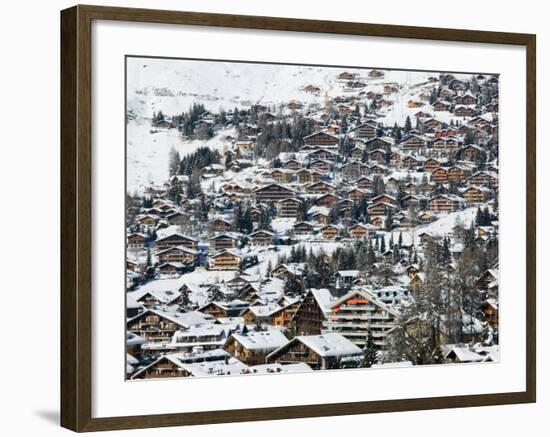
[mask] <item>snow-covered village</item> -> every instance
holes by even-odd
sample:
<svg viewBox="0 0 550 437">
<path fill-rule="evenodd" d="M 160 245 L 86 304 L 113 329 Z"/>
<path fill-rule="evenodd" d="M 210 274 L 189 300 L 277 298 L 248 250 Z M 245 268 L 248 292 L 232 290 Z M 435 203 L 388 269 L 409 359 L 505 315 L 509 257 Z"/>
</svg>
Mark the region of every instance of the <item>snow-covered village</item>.
<svg viewBox="0 0 550 437">
<path fill-rule="evenodd" d="M 499 75 L 282 65 L 131 57 L 127 59 L 126 302 L 126 375 L 129 380 L 175 377 L 208 377 L 426 365 L 479 364 L 499 362 L 498 252 L 499 248 L 499 116 Z"/>
</svg>

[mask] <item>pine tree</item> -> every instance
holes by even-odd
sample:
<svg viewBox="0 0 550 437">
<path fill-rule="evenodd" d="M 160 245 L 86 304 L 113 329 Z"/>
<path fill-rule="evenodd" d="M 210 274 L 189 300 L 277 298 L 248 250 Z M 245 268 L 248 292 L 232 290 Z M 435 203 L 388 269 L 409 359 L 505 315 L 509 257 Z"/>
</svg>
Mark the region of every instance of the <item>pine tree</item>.
<svg viewBox="0 0 550 437">
<path fill-rule="evenodd" d="M 363 358 L 361 367 L 370 368 L 374 364 L 378 363 L 378 354 L 374 342 L 372 332 L 369 328 L 367 333 L 365 345 L 363 349 Z"/>
<path fill-rule="evenodd" d="M 410 116 L 407 116 L 406 119 L 404 128 L 405 134 L 407 134 L 412 130 L 412 126 Z"/>
<path fill-rule="evenodd" d="M 169 176 L 173 176 L 177 174 L 178 174 L 180 167 L 180 161 L 181 161 L 179 153 L 173 146 L 170 150 L 169 155 Z"/>
</svg>

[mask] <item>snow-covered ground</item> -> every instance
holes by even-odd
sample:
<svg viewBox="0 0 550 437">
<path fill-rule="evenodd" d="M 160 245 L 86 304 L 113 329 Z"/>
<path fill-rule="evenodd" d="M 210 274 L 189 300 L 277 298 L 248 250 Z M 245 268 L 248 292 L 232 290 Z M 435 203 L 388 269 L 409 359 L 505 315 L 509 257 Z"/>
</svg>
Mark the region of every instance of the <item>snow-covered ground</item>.
<svg viewBox="0 0 550 437">
<path fill-rule="evenodd" d="M 184 140 L 180 132 L 175 129 L 158 129 L 155 133 L 151 133 L 151 125 L 150 120 L 138 118 L 127 123 L 127 191 L 131 193 L 140 192 L 147 186 L 153 184 L 163 184 L 168 178 L 168 163 L 169 151 L 173 147 L 179 152 L 182 157 L 193 152 L 201 146 L 205 146 L 222 151 L 230 145 L 223 139 L 228 135 L 235 135 L 234 129 L 227 129 L 217 132 L 215 136 L 207 141 L 197 140 Z"/>
</svg>

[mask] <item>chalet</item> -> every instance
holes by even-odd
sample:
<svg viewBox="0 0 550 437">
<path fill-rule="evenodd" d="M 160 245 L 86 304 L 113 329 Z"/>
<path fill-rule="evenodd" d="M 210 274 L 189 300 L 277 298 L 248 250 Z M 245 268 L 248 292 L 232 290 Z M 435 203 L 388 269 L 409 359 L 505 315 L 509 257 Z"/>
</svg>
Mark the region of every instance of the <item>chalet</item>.
<svg viewBox="0 0 550 437">
<path fill-rule="evenodd" d="M 420 158 L 417 157 L 412 155 L 402 155 L 401 163 L 400 168 L 403 170 L 413 170 L 417 169 L 420 165 L 421 163 Z"/>
<path fill-rule="evenodd" d="M 248 237 L 251 245 L 258 246 L 268 246 L 273 244 L 274 237 L 274 233 L 264 230 L 259 230 L 249 234 Z"/>
<path fill-rule="evenodd" d="M 145 231 L 152 230 L 156 227 L 157 224 L 160 219 L 160 217 L 151 214 L 147 214 L 137 218 L 136 222 L 139 226 L 141 230 Z"/>
<path fill-rule="evenodd" d="M 351 80 L 355 78 L 355 74 L 347 72 L 343 72 L 339 74 L 337 76 L 339 80 Z"/>
<path fill-rule="evenodd" d="M 293 198 L 286 198 L 288 199 L 283 199 L 278 202 L 278 216 L 286 218 L 297 218 L 302 203 L 300 200 Z"/>
<path fill-rule="evenodd" d="M 431 180 L 436 183 L 443 184 L 448 182 L 448 171 L 445 167 L 441 167 L 434 169 L 431 173 Z"/>
<path fill-rule="evenodd" d="M 391 153 L 388 165 L 391 168 L 395 168 L 399 167 L 402 161 L 403 157 L 400 153 L 394 152 L 395 153 Z"/>
<path fill-rule="evenodd" d="M 227 232 L 232 230 L 233 226 L 232 222 L 222 218 L 217 218 L 210 221 L 209 224 L 210 229 L 214 232 Z"/>
<path fill-rule="evenodd" d="M 462 150 L 462 154 L 463 158 L 471 161 L 475 161 L 481 157 L 483 153 L 483 151 L 479 146 L 472 144 L 470 144 L 465 146 Z"/>
<path fill-rule="evenodd" d="M 290 278 L 299 278 L 303 277 L 304 273 L 306 270 L 306 263 L 288 263 L 286 264 L 280 264 L 274 268 L 271 272 L 271 276 L 275 278 L 280 278 L 286 280 Z"/>
<path fill-rule="evenodd" d="M 488 298 L 482 305 L 481 309 L 484 315 L 484 319 L 494 328 L 498 328 L 499 324 L 499 307 L 498 300 L 492 298 Z"/>
<path fill-rule="evenodd" d="M 348 198 L 355 202 L 357 202 L 361 200 L 365 197 L 365 192 L 362 190 L 357 188 L 353 188 L 349 190 L 348 189 L 347 194 Z"/>
<path fill-rule="evenodd" d="M 453 100 L 456 105 L 474 105 L 477 103 L 477 99 L 472 94 L 468 93 L 465 94 L 456 96 Z"/>
<path fill-rule="evenodd" d="M 266 356 L 270 353 L 288 343 L 288 339 L 278 330 L 269 330 L 267 331 L 251 332 L 244 334 L 231 334 L 224 344 L 224 349 L 237 359 L 250 366 L 253 365 L 264 364 Z"/>
<path fill-rule="evenodd" d="M 440 212 L 449 212 L 456 211 L 462 208 L 464 202 L 462 198 L 452 195 L 448 195 L 440 194 L 430 199 L 427 204 L 427 209 L 431 211 Z"/>
<path fill-rule="evenodd" d="M 210 252 L 217 252 L 221 250 L 228 249 L 233 249 L 238 247 L 240 238 L 240 235 L 235 233 L 222 233 L 214 236 L 210 238 L 209 242 L 210 244 L 209 248 Z"/>
<path fill-rule="evenodd" d="M 201 313 L 209 315 L 217 319 L 232 317 L 236 317 L 240 315 L 249 305 L 248 303 L 238 299 L 228 302 L 212 301 L 198 309 Z"/>
<path fill-rule="evenodd" d="M 380 202 L 375 204 L 371 204 L 367 209 L 367 210 L 370 215 L 377 216 L 385 216 L 389 214 L 392 214 L 396 212 L 397 208 L 394 204 L 385 202 Z"/>
<path fill-rule="evenodd" d="M 243 181 L 240 181 L 236 182 L 229 182 L 222 185 L 222 191 L 226 192 L 241 194 L 247 194 L 251 192 L 254 186 Z"/>
<path fill-rule="evenodd" d="M 224 250 L 212 255 L 209 260 L 209 265 L 211 270 L 237 270 L 240 265 L 241 259 L 240 255 L 232 250 Z"/>
<path fill-rule="evenodd" d="M 359 125 L 352 130 L 357 138 L 367 138 L 365 139 L 375 138 L 377 133 L 377 127 L 375 121 L 368 121 L 370 122 L 363 123 Z"/>
<path fill-rule="evenodd" d="M 371 218 L 371 224 L 377 228 L 383 228 L 385 225 L 385 218 L 381 216 L 375 216 Z"/>
<path fill-rule="evenodd" d="M 279 201 L 291 197 L 295 197 L 296 193 L 291 189 L 281 185 L 277 184 L 269 184 L 269 185 L 255 189 L 254 191 L 254 195 L 257 202 L 275 201 Z"/>
<path fill-rule="evenodd" d="M 267 363 L 291 364 L 304 363 L 308 364 L 313 370 L 322 370 L 345 367 L 358 367 L 363 357 L 362 350 L 354 344 L 341 335 L 334 333 L 329 333 L 320 335 L 296 336 L 285 345 L 270 353 L 266 358 Z"/>
<path fill-rule="evenodd" d="M 468 172 L 470 171 L 461 166 L 456 165 L 452 166 L 447 169 L 448 175 L 448 181 L 451 182 L 462 182 Z"/>
<path fill-rule="evenodd" d="M 145 367 L 137 371 L 132 377 L 133 380 L 142 379 L 184 377 L 202 377 L 238 374 L 245 372 L 247 366 L 221 349 L 204 351 L 200 353 L 189 353 L 183 352 L 169 353 L 158 358 L 153 362 Z"/>
<path fill-rule="evenodd" d="M 273 180 L 274 180 L 278 183 L 289 183 L 292 179 L 294 175 L 294 171 L 292 170 L 287 169 L 283 168 L 277 168 L 271 171 L 271 176 Z"/>
<path fill-rule="evenodd" d="M 133 333 L 145 339 L 150 343 L 165 342 L 169 341 L 176 332 L 181 329 L 187 329 L 192 326 L 208 323 L 212 318 L 196 311 L 184 313 L 169 312 L 152 309 L 148 309 L 127 321 L 127 332 Z"/>
<path fill-rule="evenodd" d="M 327 173 L 331 170 L 333 163 L 330 162 L 325 160 L 320 160 L 320 159 L 314 161 L 310 163 L 310 169 L 316 170 L 318 172 L 322 174 L 326 174 Z"/>
<path fill-rule="evenodd" d="M 365 190 L 369 190 L 373 188 L 374 184 L 374 180 L 365 176 L 362 176 L 353 182 L 353 183 L 357 188 Z"/>
<path fill-rule="evenodd" d="M 418 101 L 411 99 L 407 101 L 407 107 L 410 108 L 419 108 L 424 106 L 424 102 Z"/>
<path fill-rule="evenodd" d="M 331 193 L 326 193 L 328 194 L 323 194 L 316 198 L 314 202 L 315 205 L 319 206 L 330 207 L 339 200 L 338 196 L 335 195 Z"/>
<path fill-rule="evenodd" d="M 348 233 L 351 238 L 358 239 L 368 238 L 369 237 L 369 233 L 371 229 L 370 225 L 358 223 L 358 224 L 353 225 L 348 228 Z"/>
<path fill-rule="evenodd" d="M 449 111 L 451 105 L 449 102 L 445 102 L 445 101 L 440 100 L 431 105 L 434 111 Z"/>
<path fill-rule="evenodd" d="M 496 174 L 486 171 L 480 171 L 471 176 L 466 178 L 465 182 L 469 184 L 476 185 L 491 187 L 498 187 L 498 177 Z"/>
<path fill-rule="evenodd" d="M 357 145 L 353 147 L 351 151 L 351 158 L 355 160 L 361 160 L 363 155 L 365 151 L 365 148 L 361 146 Z"/>
<path fill-rule="evenodd" d="M 298 110 L 302 108 L 303 106 L 304 105 L 300 102 L 296 100 L 291 100 L 287 105 L 288 108 L 292 110 Z"/>
<path fill-rule="evenodd" d="M 309 289 L 296 312 L 292 321 L 296 333 L 300 335 L 320 335 L 326 316 L 327 308 L 334 299 L 334 298 L 328 289 Z"/>
<path fill-rule="evenodd" d="M 171 247 L 167 249 L 157 252 L 156 256 L 160 264 L 169 263 L 194 264 L 197 260 L 198 253 L 196 250 L 190 249 L 184 246 L 178 246 L 176 247 Z"/>
<path fill-rule="evenodd" d="M 420 197 L 416 195 L 410 194 L 409 194 L 401 198 L 401 203 L 403 207 L 408 209 L 412 206 L 419 208 L 423 206 L 422 203 L 423 198 Z"/>
<path fill-rule="evenodd" d="M 300 222 L 293 225 L 293 231 L 296 236 L 304 236 L 311 235 L 313 232 L 313 225 L 307 222 Z"/>
<path fill-rule="evenodd" d="M 399 146 L 401 150 L 416 150 L 425 148 L 429 145 L 429 141 L 426 137 L 416 134 L 410 134 L 400 141 Z"/>
<path fill-rule="evenodd" d="M 166 262 L 156 267 L 156 272 L 160 278 L 175 278 L 181 276 L 185 268 L 185 264 L 178 262 Z"/>
<path fill-rule="evenodd" d="M 127 247 L 130 249 L 141 249 L 145 247 L 147 239 L 147 235 L 140 233 L 133 233 L 127 236 Z"/>
<path fill-rule="evenodd" d="M 141 287 L 137 290 L 127 294 L 127 302 L 132 301 L 146 308 L 153 308 L 162 305 L 168 305 L 177 304 L 180 300 L 182 296 L 181 292 L 170 290 L 159 290 L 146 287 Z"/>
<path fill-rule="evenodd" d="M 387 332 L 395 326 L 395 321 L 399 314 L 393 309 L 384 303 L 372 293 L 363 289 L 358 289 L 349 292 L 331 304 L 327 318 L 325 322 L 325 332 L 338 333 L 342 335 L 359 347 L 364 348 L 368 332 L 371 331 L 375 346 L 379 349 L 383 349 L 386 343 L 385 339 Z"/>
<path fill-rule="evenodd" d="M 326 209 L 326 211 L 324 210 L 316 210 L 318 211 L 311 212 L 311 218 L 314 223 L 319 224 L 328 224 L 329 214 L 328 208 L 322 207 Z"/>
<path fill-rule="evenodd" d="M 453 111 L 456 116 L 465 117 L 471 117 L 475 115 L 477 111 L 474 107 L 470 106 L 456 105 Z"/>
<path fill-rule="evenodd" d="M 331 135 L 327 133 L 321 132 L 317 132 L 303 137 L 304 145 L 310 145 L 324 147 L 338 147 L 340 140 L 337 136 Z"/>
<path fill-rule="evenodd" d="M 321 160 L 328 161 L 335 161 L 338 159 L 339 155 L 338 153 L 323 148 L 321 149 L 315 150 L 310 152 L 307 156 L 311 163 L 311 161 Z"/>
<path fill-rule="evenodd" d="M 369 170 L 367 165 L 357 161 L 352 161 L 345 164 L 340 167 L 340 171 L 343 177 L 348 180 L 357 178 L 361 176 L 366 176 Z"/>
<path fill-rule="evenodd" d="M 240 316 L 244 319 L 244 322 L 248 325 L 255 325 L 260 324 L 264 326 L 274 326 L 274 318 L 277 314 L 281 314 L 282 307 L 277 303 L 272 303 L 264 305 L 252 305 L 242 312 Z"/>
<path fill-rule="evenodd" d="M 485 202 L 490 198 L 492 194 L 491 190 L 485 187 L 475 186 L 471 186 L 466 188 L 462 193 L 464 200 L 467 205 L 477 205 L 481 204 Z"/>
<path fill-rule="evenodd" d="M 371 199 L 372 204 L 376 204 L 383 203 L 391 204 L 395 206 L 397 202 L 395 197 L 392 196 L 387 194 L 381 194 Z"/>
<path fill-rule="evenodd" d="M 318 171 L 314 169 L 305 169 L 305 168 L 296 172 L 295 174 L 297 178 L 298 183 L 303 184 L 317 182 L 319 181 L 321 177 L 321 173 Z M 324 162 L 322 161 L 317 161 L 320 162 Z M 329 168 L 330 170 L 330 166 L 329 164 Z"/>
<path fill-rule="evenodd" d="M 458 132 L 457 129 L 453 128 L 442 128 L 436 130 L 433 135 L 435 139 L 440 138 L 449 137 L 449 136 L 453 137 L 457 136 Z"/>
<path fill-rule="evenodd" d="M 181 234 L 177 233 L 173 233 L 165 237 L 159 238 L 155 241 L 155 246 L 158 252 L 175 246 L 181 246 L 185 247 L 189 249 L 196 250 L 197 248 L 198 241 L 191 237 Z"/>
<path fill-rule="evenodd" d="M 369 174 L 373 175 L 377 175 L 381 176 L 386 174 L 387 172 L 387 167 L 384 166 L 379 164 L 372 164 L 374 165 L 370 165 L 368 169 Z"/>
<path fill-rule="evenodd" d="M 443 152 L 454 151 L 459 148 L 459 143 L 456 137 L 442 137 L 435 139 L 432 143 L 432 147 L 434 151 L 439 152 Z"/>
<path fill-rule="evenodd" d="M 384 150 L 380 149 L 376 149 L 368 153 L 369 158 L 371 161 L 375 161 L 382 164 L 385 163 L 386 159 L 386 153 Z"/>
<path fill-rule="evenodd" d="M 323 226 L 323 227 L 319 230 L 323 238 L 329 240 L 335 239 L 338 235 L 339 229 L 337 226 L 328 224 L 330 225 Z"/>
<path fill-rule="evenodd" d="M 329 193 L 333 193 L 337 190 L 335 186 L 323 181 L 320 181 L 306 186 L 306 191 L 309 193 L 322 194 Z"/>
<path fill-rule="evenodd" d="M 430 172 L 437 168 L 438 168 L 447 163 L 447 159 L 443 159 L 429 158 L 424 163 L 423 168 L 425 172 Z"/>
<path fill-rule="evenodd" d="M 302 167 L 302 163 L 299 161 L 295 159 L 291 159 L 283 163 L 283 168 L 293 170 L 300 170 Z"/>
<path fill-rule="evenodd" d="M 369 72 L 368 74 L 369 78 L 374 79 L 383 78 L 385 74 L 383 71 L 375 69 L 374 69 L 370 71 Z"/>
</svg>

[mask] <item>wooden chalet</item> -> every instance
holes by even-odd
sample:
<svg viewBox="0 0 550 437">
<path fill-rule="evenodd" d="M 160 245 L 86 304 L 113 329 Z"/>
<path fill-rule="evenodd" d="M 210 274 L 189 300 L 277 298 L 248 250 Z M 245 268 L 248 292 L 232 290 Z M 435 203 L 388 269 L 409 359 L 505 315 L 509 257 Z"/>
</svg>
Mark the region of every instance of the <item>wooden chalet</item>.
<svg viewBox="0 0 550 437">
<path fill-rule="evenodd" d="M 212 255 L 209 260 L 209 265 L 211 270 L 235 270 L 239 269 L 240 265 L 241 259 L 240 255 L 232 251 L 228 250 L 224 250 Z"/>
<path fill-rule="evenodd" d="M 145 247 L 147 239 L 147 235 L 140 233 L 133 233 L 127 236 L 127 248 L 132 249 L 141 249 Z"/>
<path fill-rule="evenodd" d="M 175 246 L 182 246 L 193 250 L 197 250 L 198 241 L 191 237 L 181 234 L 177 233 L 173 233 L 173 234 L 160 238 L 155 241 L 155 246 L 158 252 Z"/>
<path fill-rule="evenodd" d="M 431 172 L 431 181 L 435 182 L 436 183 L 443 184 L 448 182 L 448 171 L 445 167 L 440 167 L 435 169 Z"/>
<path fill-rule="evenodd" d="M 369 236 L 370 231 L 370 227 L 371 226 L 359 223 L 354 225 L 353 225 L 348 228 L 348 233 L 351 238 L 358 239 L 368 238 Z"/>
<path fill-rule="evenodd" d="M 431 211 L 438 212 L 449 212 L 456 211 L 462 208 L 464 202 L 462 198 L 452 195 L 447 195 L 441 194 L 431 198 L 427 203 L 427 209 Z"/>
<path fill-rule="evenodd" d="M 295 198 L 289 198 L 278 201 L 278 213 L 279 217 L 290 218 L 297 218 L 300 208 L 303 202 Z"/>
<path fill-rule="evenodd" d="M 464 200 L 467 205 L 477 205 L 481 204 L 485 202 L 490 198 L 492 194 L 491 190 L 485 187 L 474 186 L 470 186 L 465 189 L 462 193 Z"/>
<path fill-rule="evenodd" d="M 355 134 L 357 138 L 366 139 L 375 138 L 377 135 L 377 124 L 373 121 L 368 121 L 370 122 L 363 123 L 359 125 L 352 130 Z"/>
<path fill-rule="evenodd" d="M 321 195 L 315 199 L 314 203 L 318 206 L 330 207 L 339 200 L 338 196 L 335 195 L 331 193 L 327 193 Z"/>
<path fill-rule="evenodd" d="M 317 335 L 321 334 L 328 307 L 334 298 L 328 289 L 309 289 L 303 300 L 300 304 L 292 320 L 297 335 Z"/>
<path fill-rule="evenodd" d="M 258 188 L 254 191 L 254 195 L 257 203 L 273 201 L 274 202 L 282 200 L 291 197 L 295 197 L 296 193 L 291 189 L 286 187 L 279 184 L 270 184 L 263 187 Z"/>
<path fill-rule="evenodd" d="M 339 230 L 337 226 L 328 224 L 329 225 L 324 226 L 319 230 L 321 235 L 324 239 L 331 240 L 335 239 L 338 235 Z"/>
<path fill-rule="evenodd" d="M 266 363 L 292 364 L 305 363 L 315 370 L 320 370 L 347 367 L 341 363 L 346 362 L 348 367 L 358 367 L 363 355 L 362 350 L 344 337 L 339 334 L 331 333 L 319 335 L 296 336 L 285 345 L 266 356 Z"/>
<path fill-rule="evenodd" d="M 248 236 L 250 244 L 254 246 L 268 246 L 273 244 L 274 236 L 272 232 L 265 230 L 259 230 L 252 233 Z"/>
<path fill-rule="evenodd" d="M 314 229 L 313 225 L 307 222 L 300 222 L 293 225 L 293 229 L 294 235 L 299 236 L 307 236 L 312 234 Z"/>
<path fill-rule="evenodd" d="M 234 333 L 229 336 L 224 345 L 224 349 L 237 359 L 249 366 L 264 364 L 267 355 L 277 349 L 288 343 L 288 339 L 278 330 L 270 330 L 266 331 L 252 332 L 241 334 Z"/>
<path fill-rule="evenodd" d="M 325 147 L 336 147 L 339 145 L 340 139 L 336 136 L 323 132 L 317 132 L 303 137 L 303 141 L 305 145 L 309 145 Z"/>
<path fill-rule="evenodd" d="M 233 249 L 238 247 L 239 243 L 239 236 L 235 234 L 226 233 L 222 233 L 209 238 L 209 245 L 210 243 L 209 250 L 212 252 L 217 252 L 221 250 L 228 249 Z"/>
<path fill-rule="evenodd" d="M 415 150 L 422 149 L 428 147 L 429 143 L 428 139 L 420 135 L 416 134 L 411 134 L 402 139 L 399 144 L 400 150 Z"/>
<path fill-rule="evenodd" d="M 196 250 L 190 249 L 184 246 L 176 246 L 157 252 L 156 256 L 160 264 L 169 263 L 194 264 L 197 262 L 198 253 Z"/>
</svg>

